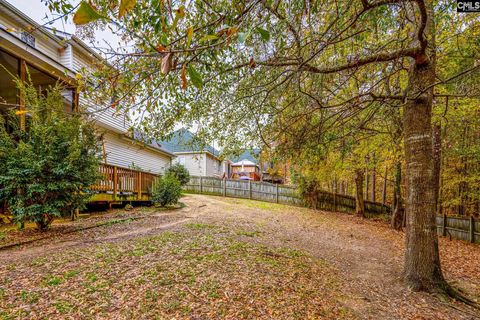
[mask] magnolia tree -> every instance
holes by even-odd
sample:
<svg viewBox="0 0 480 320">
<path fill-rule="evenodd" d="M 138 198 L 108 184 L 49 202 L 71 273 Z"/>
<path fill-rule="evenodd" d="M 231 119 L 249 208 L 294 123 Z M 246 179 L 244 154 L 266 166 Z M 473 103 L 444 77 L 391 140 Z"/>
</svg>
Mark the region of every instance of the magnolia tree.
<svg viewBox="0 0 480 320">
<path fill-rule="evenodd" d="M 412 289 L 433 291 L 449 289 L 441 271 L 435 223 L 436 188 L 432 152 L 432 111 L 438 98 L 455 95 L 476 97 L 478 85 L 478 15 L 456 15 L 452 1 L 411 0 L 303 1 L 261 0 L 223 1 L 99 0 L 83 1 L 75 8 L 63 0 L 45 0 L 51 9 L 65 15 L 73 15 L 73 20 L 87 34 L 90 29 L 109 27 L 135 49 L 97 48 L 107 56 L 109 64 L 99 64 L 91 75 L 93 85 L 84 89 L 99 100 L 114 99 L 111 107 L 128 109 L 149 134 L 165 135 L 179 121 L 198 124 L 200 133 L 217 139 L 227 149 L 251 141 L 275 147 L 276 151 L 294 162 L 308 157 L 297 157 L 299 152 L 305 155 L 318 153 L 322 145 L 346 136 L 355 139 L 355 134 L 366 128 L 387 109 L 401 109 L 403 146 L 406 171 L 406 233 L 405 280 Z M 462 55 L 461 61 L 451 60 L 454 55 Z"/>
<path fill-rule="evenodd" d="M 0 118 L 0 190 L 0 201 L 5 201 L 17 223 L 35 222 L 40 230 L 47 229 L 54 218 L 68 216 L 76 209 L 81 209 L 90 195 L 87 188 L 97 180 L 99 157 L 98 139 L 92 124 L 78 115 L 69 116 L 65 113 L 62 94 L 60 87 L 51 88 L 48 92 L 38 92 L 34 86 L 19 84 L 21 93 L 28 108 L 24 111 L 18 111 Z M 19 127 L 18 114 L 27 112 L 27 129 Z"/>
</svg>

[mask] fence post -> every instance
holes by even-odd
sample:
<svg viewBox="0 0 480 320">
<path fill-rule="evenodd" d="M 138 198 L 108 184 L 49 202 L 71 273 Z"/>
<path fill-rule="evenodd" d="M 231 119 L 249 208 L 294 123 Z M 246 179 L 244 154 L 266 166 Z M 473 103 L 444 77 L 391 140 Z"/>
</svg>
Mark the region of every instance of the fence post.
<svg viewBox="0 0 480 320">
<path fill-rule="evenodd" d="M 471 243 L 474 243 L 475 241 L 475 221 L 473 216 L 470 216 L 470 237 L 469 239 Z"/>
<path fill-rule="evenodd" d="M 223 196 L 226 197 L 226 181 L 227 181 L 225 177 L 223 180 Z"/>
<path fill-rule="evenodd" d="M 249 192 L 249 199 L 252 199 L 252 189 L 251 180 L 248 180 Z"/>
<path fill-rule="evenodd" d="M 443 214 L 443 218 L 442 235 L 445 237 L 447 234 L 447 215 L 445 214 Z"/>
<path fill-rule="evenodd" d="M 276 190 L 275 195 L 276 203 L 279 203 L 279 188 L 277 183 L 276 186 Z"/>
<path fill-rule="evenodd" d="M 117 167 L 115 166 L 113 166 L 113 199 L 116 200 L 117 196 L 118 181 L 117 172 Z"/>
<path fill-rule="evenodd" d="M 138 172 L 137 177 L 138 181 L 137 185 L 138 189 L 138 193 L 137 196 L 138 200 L 141 200 L 142 194 L 142 173 L 140 172 Z"/>
<path fill-rule="evenodd" d="M 200 176 L 200 193 L 203 193 L 203 178 L 204 177 Z"/>
</svg>

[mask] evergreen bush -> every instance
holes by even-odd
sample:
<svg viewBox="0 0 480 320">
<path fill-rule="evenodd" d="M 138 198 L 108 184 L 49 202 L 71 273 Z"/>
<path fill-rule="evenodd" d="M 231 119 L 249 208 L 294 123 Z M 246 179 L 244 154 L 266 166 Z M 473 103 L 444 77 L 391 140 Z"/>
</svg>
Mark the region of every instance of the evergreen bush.
<svg viewBox="0 0 480 320">
<path fill-rule="evenodd" d="M 37 91 L 34 86 L 19 84 L 19 89 L 25 99 L 26 111 L 19 111 L 0 116 L 0 201 L 5 201 L 13 215 L 14 221 L 23 225 L 26 222 L 35 222 L 40 230 L 46 229 L 55 218 L 67 216 L 75 209 L 81 209 L 90 195 L 87 188 L 98 179 L 98 170 L 100 149 L 93 124 L 79 115 L 69 115 L 64 112 L 63 88 L 58 85 L 46 91 Z M 20 128 L 19 118 L 26 113 L 26 128 Z"/>
<path fill-rule="evenodd" d="M 166 174 L 165 176 L 157 178 L 154 184 L 153 188 L 152 197 L 152 201 L 162 207 L 169 205 L 177 204 L 179 199 L 181 195 L 181 184 L 176 177 L 172 174 Z"/>
<path fill-rule="evenodd" d="M 175 176 L 182 186 L 186 185 L 189 181 L 190 179 L 190 175 L 187 169 L 182 164 L 178 163 L 173 165 L 166 170 L 166 174 Z"/>
</svg>

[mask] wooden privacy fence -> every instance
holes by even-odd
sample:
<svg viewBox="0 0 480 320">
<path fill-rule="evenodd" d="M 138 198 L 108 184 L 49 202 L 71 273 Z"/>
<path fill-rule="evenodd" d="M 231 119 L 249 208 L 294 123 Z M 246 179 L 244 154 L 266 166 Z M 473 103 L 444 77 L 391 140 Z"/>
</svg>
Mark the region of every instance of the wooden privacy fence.
<svg viewBox="0 0 480 320">
<path fill-rule="evenodd" d="M 480 221 L 475 219 L 472 217 L 458 217 L 443 215 L 444 216 L 439 215 L 436 217 L 437 233 L 442 236 L 450 236 L 457 239 L 468 241 L 472 243 L 480 243 Z"/>
<path fill-rule="evenodd" d="M 197 193 L 208 194 L 251 199 L 300 206 L 307 206 L 307 204 L 302 198 L 295 187 L 248 180 L 234 180 L 206 177 L 191 176 L 188 184 L 184 186 L 184 190 Z M 325 210 L 336 211 L 351 213 L 355 213 L 355 198 L 350 196 L 321 191 L 316 194 L 316 208 Z M 365 210 L 368 215 L 384 214 L 389 212 L 390 208 L 388 206 L 373 202 L 365 201 Z"/>
<path fill-rule="evenodd" d="M 90 186 L 90 190 L 91 190 L 97 193 L 101 193 L 112 194 L 114 198 L 121 196 L 130 196 L 130 199 L 134 200 L 135 196 L 138 200 L 142 200 L 142 195 L 150 195 L 154 181 L 157 175 L 137 170 L 129 169 L 105 164 L 101 164 L 99 168 L 100 178 L 94 185 Z"/>
</svg>

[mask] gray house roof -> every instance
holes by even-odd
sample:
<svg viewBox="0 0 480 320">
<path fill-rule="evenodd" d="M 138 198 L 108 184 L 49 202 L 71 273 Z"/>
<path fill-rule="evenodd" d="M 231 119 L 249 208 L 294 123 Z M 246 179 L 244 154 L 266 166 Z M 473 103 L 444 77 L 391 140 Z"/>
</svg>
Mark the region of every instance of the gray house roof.
<svg viewBox="0 0 480 320">
<path fill-rule="evenodd" d="M 133 136 L 133 140 L 139 141 L 152 148 L 160 151 L 173 157 L 176 157 L 171 150 L 170 150 L 166 148 L 161 144 L 156 141 L 147 138 L 142 132 L 135 130 L 134 129 Z"/>
<path fill-rule="evenodd" d="M 158 143 L 168 150 L 172 152 L 209 152 L 215 156 L 219 156 L 219 151 L 210 145 L 198 138 L 195 134 L 184 128 L 178 130 L 173 133 L 170 139 L 162 141 Z"/>
<path fill-rule="evenodd" d="M 248 160 L 256 164 L 260 163 L 259 162 L 259 157 L 261 150 L 259 149 L 249 149 L 251 150 L 246 150 L 237 157 L 232 157 L 231 161 L 235 163 L 243 160 Z"/>
</svg>

